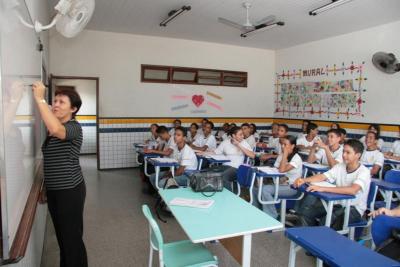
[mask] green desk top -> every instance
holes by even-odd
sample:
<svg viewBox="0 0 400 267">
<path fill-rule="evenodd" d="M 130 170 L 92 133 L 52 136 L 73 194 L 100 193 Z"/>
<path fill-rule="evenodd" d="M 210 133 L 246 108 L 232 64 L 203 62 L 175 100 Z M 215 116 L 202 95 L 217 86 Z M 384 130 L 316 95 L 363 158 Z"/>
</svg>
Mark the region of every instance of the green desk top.
<svg viewBox="0 0 400 267">
<path fill-rule="evenodd" d="M 225 189 L 221 192 L 217 192 L 213 197 L 207 197 L 199 193 L 194 192 L 189 188 L 180 188 L 178 189 L 172 189 L 160 190 L 159 193 L 168 206 L 180 225 L 193 243 L 197 243 L 260 232 L 278 229 L 284 227 L 281 223 L 271 217 L 231 192 Z M 212 199 L 215 201 L 213 205 L 207 209 L 177 206 L 172 206 L 168 203 L 176 197 L 194 199 Z"/>
</svg>

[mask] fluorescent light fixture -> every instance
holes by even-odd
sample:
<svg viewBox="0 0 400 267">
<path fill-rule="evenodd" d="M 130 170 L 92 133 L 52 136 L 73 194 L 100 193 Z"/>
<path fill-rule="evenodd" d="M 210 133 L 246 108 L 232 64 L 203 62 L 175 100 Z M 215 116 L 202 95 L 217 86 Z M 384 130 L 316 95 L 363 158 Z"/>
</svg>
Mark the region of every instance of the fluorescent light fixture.
<svg viewBox="0 0 400 267">
<path fill-rule="evenodd" d="M 309 13 L 310 16 L 315 16 L 323 12 L 327 11 L 331 9 L 347 3 L 354 0 L 331 0 L 331 3 L 325 5 L 311 11 Z"/>
<path fill-rule="evenodd" d="M 168 17 L 163 21 L 159 24 L 162 27 L 166 27 L 168 23 L 184 12 L 187 11 L 191 10 L 191 6 L 182 6 L 180 9 L 176 10 L 172 10 L 168 13 Z"/>
<path fill-rule="evenodd" d="M 244 38 L 247 37 L 248 37 L 260 32 L 271 29 L 277 26 L 282 26 L 286 24 L 282 21 L 271 24 L 267 25 L 268 24 L 261 24 L 256 26 L 255 29 L 242 33 L 240 36 Z"/>
</svg>

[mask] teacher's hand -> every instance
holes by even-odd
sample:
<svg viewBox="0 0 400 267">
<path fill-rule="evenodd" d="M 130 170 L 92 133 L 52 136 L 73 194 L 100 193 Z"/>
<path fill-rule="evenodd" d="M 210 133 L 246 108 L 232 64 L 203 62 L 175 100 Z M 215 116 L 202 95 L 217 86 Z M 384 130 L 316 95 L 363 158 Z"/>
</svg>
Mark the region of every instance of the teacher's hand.
<svg viewBox="0 0 400 267">
<path fill-rule="evenodd" d="M 44 85 L 41 81 L 37 81 L 33 83 L 32 88 L 33 94 L 36 100 L 41 100 L 45 99 L 45 89 L 46 89 Z"/>
</svg>

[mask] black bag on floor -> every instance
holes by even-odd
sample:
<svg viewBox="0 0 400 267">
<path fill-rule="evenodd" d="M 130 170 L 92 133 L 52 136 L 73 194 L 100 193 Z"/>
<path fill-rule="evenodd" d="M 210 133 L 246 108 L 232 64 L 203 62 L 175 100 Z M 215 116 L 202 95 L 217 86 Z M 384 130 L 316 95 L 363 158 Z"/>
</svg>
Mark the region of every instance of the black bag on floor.
<svg viewBox="0 0 400 267">
<path fill-rule="evenodd" d="M 387 240 L 380 246 L 376 249 L 377 252 L 385 256 L 400 262 L 400 230 L 395 228 L 392 232 L 392 237 Z"/>
</svg>

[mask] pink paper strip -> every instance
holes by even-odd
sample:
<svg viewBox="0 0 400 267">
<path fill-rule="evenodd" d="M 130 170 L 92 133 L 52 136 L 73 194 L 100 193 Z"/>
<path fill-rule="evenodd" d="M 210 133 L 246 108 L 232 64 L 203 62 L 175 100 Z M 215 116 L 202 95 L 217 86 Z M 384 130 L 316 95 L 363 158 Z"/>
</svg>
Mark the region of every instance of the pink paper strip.
<svg viewBox="0 0 400 267">
<path fill-rule="evenodd" d="M 207 104 L 212 107 L 221 111 L 223 111 L 222 107 L 210 101 L 207 101 Z"/>
<path fill-rule="evenodd" d="M 181 95 L 172 95 L 171 98 L 175 100 L 185 100 L 190 98 L 189 96 Z"/>
</svg>

